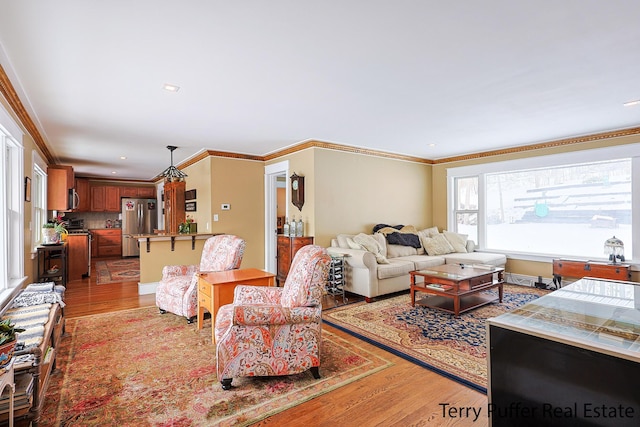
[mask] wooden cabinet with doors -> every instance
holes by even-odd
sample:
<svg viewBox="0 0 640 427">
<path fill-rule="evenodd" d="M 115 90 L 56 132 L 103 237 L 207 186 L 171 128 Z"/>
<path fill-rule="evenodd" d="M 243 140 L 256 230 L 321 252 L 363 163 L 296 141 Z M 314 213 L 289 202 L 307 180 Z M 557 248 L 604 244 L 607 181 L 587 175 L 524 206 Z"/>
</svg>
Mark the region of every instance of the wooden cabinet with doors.
<svg viewBox="0 0 640 427">
<path fill-rule="evenodd" d="M 122 230 L 114 228 L 115 229 L 93 229 L 91 230 L 95 246 L 91 246 L 95 249 L 95 257 L 99 258 L 103 257 L 122 256 Z"/>
<path fill-rule="evenodd" d="M 47 172 L 47 210 L 67 211 L 71 208 L 69 201 L 69 190 L 74 188 L 74 174 L 72 166 L 49 166 Z"/>
<path fill-rule="evenodd" d="M 155 198 L 156 196 L 155 187 L 151 186 L 120 186 L 120 197 L 139 198 Z"/>
<path fill-rule="evenodd" d="M 314 238 L 310 236 L 302 237 L 292 237 L 284 235 L 277 235 L 277 276 L 276 278 L 279 286 L 283 285 L 289 272 L 290 267 L 293 259 L 298 250 L 304 246 L 313 244 Z"/>
<path fill-rule="evenodd" d="M 75 189 L 78 196 L 79 201 L 77 206 L 76 211 L 81 212 L 88 212 L 91 207 L 90 199 L 89 180 L 85 178 L 75 178 Z"/>
<path fill-rule="evenodd" d="M 164 187 L 164 206 L 165 230 L 170 233 L 178 233 L 178 228 L 180 223 L 184 223 L 186 218 L 185 207 L 185 192 L 186 184 L 183 180 L 179 182 L 165 182 Z"/>
<path fill-rule="evenodd" d="M 120 187 L 111 185 L 103 186 L 96 185 L 90 187 L 91 199 L 91 212 L 121 212 L 120 199 Z"/>
</svg>

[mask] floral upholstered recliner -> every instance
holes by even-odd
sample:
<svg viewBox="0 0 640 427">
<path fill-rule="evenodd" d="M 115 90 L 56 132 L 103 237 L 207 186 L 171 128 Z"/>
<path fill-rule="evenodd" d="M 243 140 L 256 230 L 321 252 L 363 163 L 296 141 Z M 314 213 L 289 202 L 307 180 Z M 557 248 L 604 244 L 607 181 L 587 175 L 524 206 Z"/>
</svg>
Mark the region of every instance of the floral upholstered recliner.
<svg viewBox="0 0 640 427">
<path fill-rule="evenodd" d="M 245 246 L 245 241 L 237 236 L 229 235 L 219 235 L 208 238 L 204 244 L 200 265 L 178 265 L 164 266 L 162 272 L 162 278 L 156 290 L 156 304 L 162 314 L 168 312 L 187 317 L 187 323 L 192 323 L 197 316 L 197 295 L 198 273 L 202 271 L 225 271 L 239 268 L 243 257 Z"/>
<path fill-rule="evenodd" d="M 230 390 L 233 377 L 252 376 L 271 376 L 295 374 L 311 369 L 314 378 L 319 378 L 322 298 L 331 259 L 326 250 L 320 246 L 309 245 L 301 248 L 296 254 L 283 287 L 236 286 L 234 294 L 234 302 L 221 307 L 216 317 L 215 332 L 218 377 L 224 390 Z"/>
</svg>

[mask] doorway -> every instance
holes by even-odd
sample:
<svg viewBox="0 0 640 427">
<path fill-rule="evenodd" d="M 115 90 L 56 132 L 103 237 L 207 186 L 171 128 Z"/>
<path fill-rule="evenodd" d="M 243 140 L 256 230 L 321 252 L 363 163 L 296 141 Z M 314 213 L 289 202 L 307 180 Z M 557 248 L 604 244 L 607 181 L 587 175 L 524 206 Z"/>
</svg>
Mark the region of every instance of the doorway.
<svg viewBox="0 0 640 427">
<path fill-rule="evenodd" d="M 272 273 L 276 273 L 277 269 L 277 249 L 278 217 L 281 216 L 288 217 L 289 194 L 286 190 L 286 181 L 288 174 L 289 162 L 288 160 L 265 166 L 265 270 Z M 283 193 L 284 188 L 284 197 L 282 197 Z M 282 205 L 284 202 L 284 210 Z M 280 210 L 278 207 L 280 203 Z"/>
</svg>

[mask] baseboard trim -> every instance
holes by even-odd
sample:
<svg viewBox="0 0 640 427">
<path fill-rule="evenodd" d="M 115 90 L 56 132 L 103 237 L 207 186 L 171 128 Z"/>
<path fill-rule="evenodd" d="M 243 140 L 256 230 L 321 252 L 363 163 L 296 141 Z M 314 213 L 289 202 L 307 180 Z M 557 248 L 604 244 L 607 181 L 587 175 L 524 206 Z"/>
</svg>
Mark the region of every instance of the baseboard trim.
<svg viewBox="0 0 640 427">
<path fill-rule="evenodd" d="M 515 273 L 505 272 L 505 281 L 508 283 L 532 287 L 535 287 L 535 283 L 538 282 L 539 278 L 538 276 L 532 276 L 520 274 Z M 553 286 L 553 277 L 542 277 L 542 282 L 548 285 Z M 577 279 L 572 278 L 566 279 L 563 276 L 562 281 L 562 286 L 565 286 L 573 282 Z"/>
<path fill-rule="evenodd" d="M 156 291 L 156 289 L 159 284 L 159 282 L 152 282 L 150 283 L 138 283 L 138 287 L 139 289 L 138 294 L 141 295 L 154 294 Z"/>
</svg>

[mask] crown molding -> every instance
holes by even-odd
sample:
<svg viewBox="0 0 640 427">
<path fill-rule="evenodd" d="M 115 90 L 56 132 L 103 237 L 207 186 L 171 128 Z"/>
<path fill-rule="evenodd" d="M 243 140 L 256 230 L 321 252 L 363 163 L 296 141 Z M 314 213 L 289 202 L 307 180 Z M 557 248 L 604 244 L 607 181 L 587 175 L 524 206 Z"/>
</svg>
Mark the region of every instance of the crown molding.
<svg viewBox="0 0 640 427">
<path fill-rule="evenodd" d="M 597 141 L 621 137 L 631 136 L 640 134 L 640 127 L 634 127 L 625 129 L 605 132 L 577 137 L 568 138 L 541 143 L 522 146 L 504 149 L 487 151 L 479 153 L 439 159 L 435 160 L 433 164 L 437 164 L 476 159 L 501 155 L 519 153 L 536 150 L 546 149 Z"/>
<path fill-rule="evenodd" d="M 38 148 L 40 149 L 49 164 L 55 163 L 54 158 L 46 143 L 21 101 L 15 89 L 1 64 L 0 65 L 0 91 L 10 106 L 13 111 L 17 116 L 19 120 L 33 139 Z"/>
</svg>

